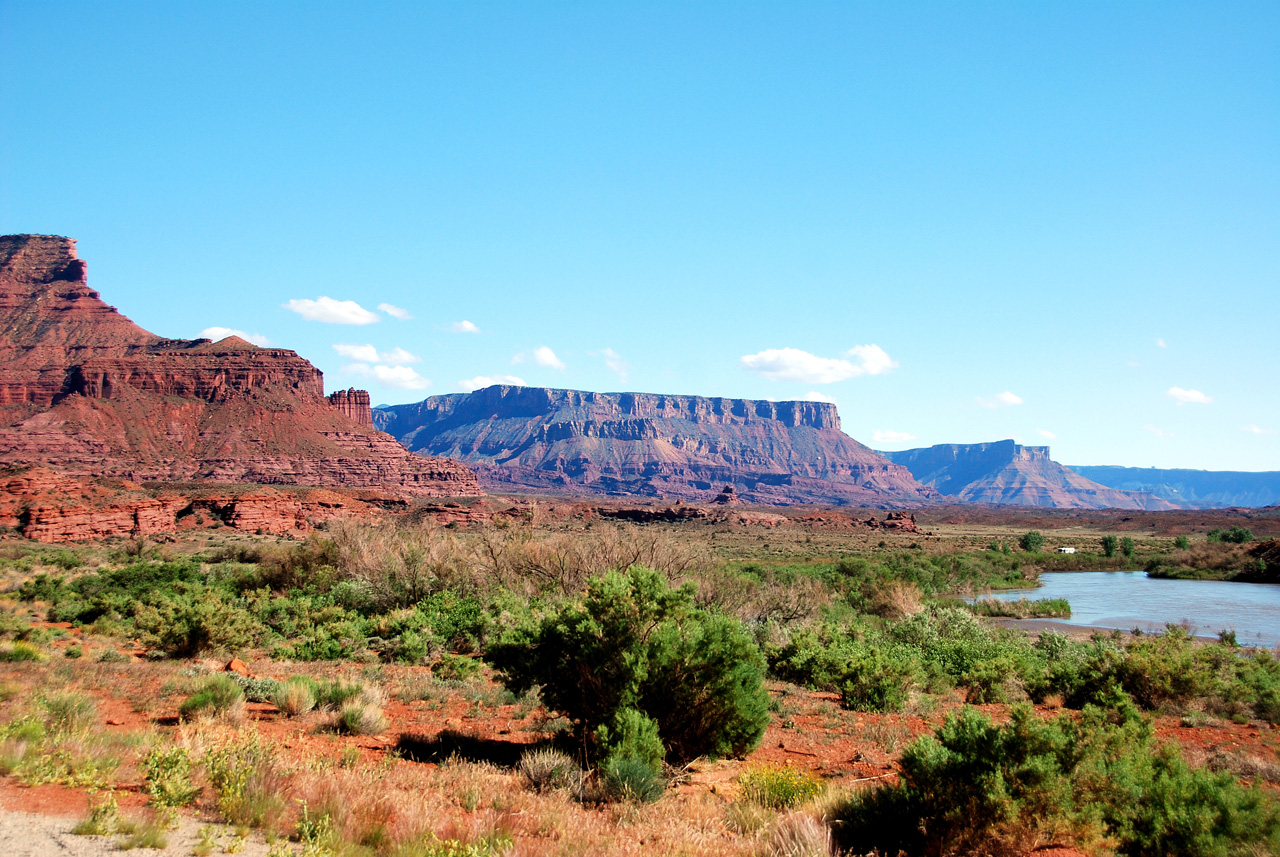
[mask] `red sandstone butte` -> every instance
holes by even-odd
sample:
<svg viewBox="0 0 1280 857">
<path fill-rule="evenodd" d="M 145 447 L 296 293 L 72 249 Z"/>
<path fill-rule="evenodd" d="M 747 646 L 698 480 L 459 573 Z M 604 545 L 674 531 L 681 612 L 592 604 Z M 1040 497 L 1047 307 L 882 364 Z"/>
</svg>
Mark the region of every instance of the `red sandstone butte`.
<svg viewBox="0 0 1280 857">
<path fill-rule="evenodd" d="M 56 236 L 17 235 L 0 237 L 0 465 L 49 467 L 71 475 L 127 479 L 136 482 L 168 481 L 367 488 L 410 497 L 478 496 L 481 492 L 475 474 L 460 462 L 412 455 L 391 436 L 373 428 L 367 392 L 350 390 L 325 398 L 322 372 L 290 350 L 257 347 L 234 336 L 219 341 L 163 339 L 141 328 L 106 304 L 87 285 L 85 263 L 77 258 L 74 240 Z"/>
</svg>

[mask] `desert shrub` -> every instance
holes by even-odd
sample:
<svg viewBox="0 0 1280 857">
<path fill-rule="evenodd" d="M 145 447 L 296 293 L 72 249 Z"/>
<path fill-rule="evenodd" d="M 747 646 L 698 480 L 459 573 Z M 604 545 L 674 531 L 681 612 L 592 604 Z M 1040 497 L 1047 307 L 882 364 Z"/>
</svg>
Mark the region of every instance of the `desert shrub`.
<svg viewBox="0 0 1280 857">
<path fill-rule="evenodd" d="M 661 797 L 666 785 L 660 770 L 655 768 L 640 759 L 622 756 L 607 758 L 599 770 L 605 799 L 615 801 L 630 801 L 638 803 L 646 803 L 655 801 Z"/>
<path fill-rule="evenodd" d="M 160 807 L 181 807 L 191 805 L 200 794 L 200 788 L 192 782 L 192 761 L 187 751 L 179 746 L 166 749 L 160 748 L 153 749 L 144 757 L 142 766 L 145 778 L 145 789 L 153 806 Z"/>
<path fill-rule="evenodd" d="M 96 724 L 97 708 L 93 700 L 84 694 L 76 691 L 60 691 L 43 695 L 38 699 L 44 723 L 48 731 L 56 735 L 72 735 L 86 732 Z"/>
<path fill-rule="evenodd" d="M 205 754 L 203 761 L 216 797 L 218 809 L 230 823 L 255 827 L 263 825 L 278 818 L 286 807 L 283 795 L 284 778 L 279 768 L 275 753 L 270 746 L 264 745 L 257 732 L 250 732 L 246 737 L 236 739 L 212 749 Z"/>
<path fill-rule="evenodd" d="M 1246 528 L 1237 525 L 1227 529 L 1213 529 L 1207 533 L 1207 542 L 1219 542 L 1235 544 L 1244 544 L 1253 541 L 1254 535 L 1252 531 Z"/>
<path fill-rule="evenodd" d="M 1175 538 L 1175 548 L 1179 550 L 1187 550 L 1190 546 L 1190 539 L 1185 535 L 1180 535 Z"/>
<path fill-rule="evenodd" d="M 607 759 L 632 759 L 648 765 L 656 772 L 660 772 L 665 751 L 659 735 L 657 723 L 642 712 L 629 708 L 623 708 L 616 713 L 612 725 L 599 725 L 594 736 L 596 745 Z"/>
<path fill-rule="evenodd" d="M 528 751 L 522 755 L 517 768 L 534 790 L 542 792 L 563 788 L 577 788 L 581 783 L 582 773 L 572 757 L 559 750 L 544 747 Z"/>
<path fill-rule="evenodd" d="M 332 711 L 339 709 L 345 704 L 360 697 L 365 693 L 365 689 L 361 684 L 353 682 L 347 682 L 339 680 L 315 680 L 314 685 L 314 693 L 317 707 L 323 710 Z"/>
<path fill-rule="evenodd" d="M 261 624 L 245 610 L 225 600 L 220 593 L 210 590 L 176 594 L 172 597 L 158 597 L 138 608 L 133 617 L 134 624 L 140 633 L 143 643 L 175 658 L 191 657 L 208 650 L 233 650 L 254 645 L 261 634 Z"/>
<path fill-rule="evenodd" d="M 289 717 L 295 717 L 309 712 L 316 707 L 316 683 L 311 679 L 300 676 L 292 676 L 279 684 L 271 700 L 274 705 L 284 714 Z"/>
<path fill-rule="evenodd" d="M 982 598 L 964 606 L 977 615 L 992 617 L 1033 618 L 1070 618 L 1071 612 L 1069 602 L 1065 599 L 1032 599 L 1020 598 L 1016 600 L 1006 600 L 991 598 Z"/>
<path fill-rule="evenodd" d="M 16 662 L 45 660 L 47 656 L 39 646 L 24 640 L 18 640 L 7 646 L 0 647 L 0 662 Z"/>
<path fill-rule="evenodd" d="M 370 606 L 380 611 L 413 606 L 440 590 L 468 586 L 469 573 L 464 550 L 451 532 L 431 522 L 411 526 L 395 525 L 377 526 L 343 519 L 330 527 L 340 579 L 357 581 L 368 594 Z"/>
<path fill-rule="evenodd" d="M 207 678 L 198 690 L 182 703 L 179 709 L 179 716 L 184 719 L 200 716 L 219 715 L 233 713 L 242 707 L 244 702 L 244 693 L 240 686 L 226 673 L 218 673 Z"/>
<path fill-rule="evenodd" d="M 113 792 L 109 792 L 101 801 L 91 801 L 87 815 L 70 829 L 73 835 L 97 836 L 107 836 L 115 834 L 120 826 L 121 820 L 118 803 Z"/>
<path fill-rule="evenodd" d="M 950 718 L 932 735 L 917 740 L 903 753 L 899 783 L 857 794 L 834 810 L 834 829 L 842 846 L 862 854 L 874 848 L 884 853 L 1023 853 L 1035 844 L 1072 838 L 1089 850 L 1110 846 L 1123 855 L 1239 855 L 1280 845 L 1280 814 L 1272 800 L 1257 788 L 1244 789 L 1228 775 L 1189 769 L 1175 749 L 1154 745 L 1149 727 L 1129 704 L 1112 711 L 1089 707 L 1078 721 L 1064 716 L 1042 723 L 1028 706 L 1015 706 L 1009 723 L 998 727 L 972 708 Z"/>
<path fill-rule="evenodd" d="M 459 655 L 444 653 L 432 666 L 432 674 L 438 678 L 448 681 L 466 681 L 481 674 L 483 667 L 482 662 L 477 659 Z"/>
<path fill-rule="evenodd" d="M 1105 557 L 1114 557 L 1117 551 L 1119 544 L 1118 538 L 1114 535 L 1108 534 L 1101 539 L 1101 544 L 1103 551 Z"/>
<path fill-rule="evenodd" d="M 899 653 L 870 648 L 864 650 L 860 655 L 847 661 L 838 687 L 843 705 L 852 710 L 875 712 L 899 711 L 906 702 L 916 670 L 910 657 L 900 657 Z"/>
<path fill-rule="evenodd" d="M 1132 538 L 1127 536 L 1122 538 L 1120 544 L 1121 552 L 1125 558 L 1132 558 L 1135 551 L 1135 543 Z"/>
<path fill-rule="evenodd" d="M 822 781 L 811 773 L 789 765 L 763 764 L 750 767 L 739 776 L 738 781 L 742 799 L 764 807 L 779 810 L 787 809 L 818 796 L 824 789 Z"/>
<path fill-rule="evenodd" d="M 1020 538 L 1019 543 L 1022 550 L 1032 553 L 1038 553 L 1042 549 L 1044 542 L 1044 536 L 1038 531 L 1033 530 L 1027 532 Z"/>
<path fill-rule="evenodd" d="M 346 701 L 333 716 L 332 727 L 339 734 L 354 735 L 375 735 L 386 731 L 388 721 L 378 706 L 360 699 L 354 699 Z"/>
<path fill-rule="evenodd" d="M 244 675 L 236 672 L 228 672 L 227 675 L 243 690 L 246 701 L 259 703 L 272 702 L 279 685 L 276 680 L 268 677 L 257 677 Z"/>
<path fill-rule="evenodd" d="M 485 655 L 512 693 L 521 694 L 540 684 L 546 705 L 573 720 L 582 738 L 591 737 L 599 726 L 610 724 L 622 708 L 633 708 L 656 721 L 670 760 L 679 763 L 701 756 L 742 755 L 757 746 L 768 723 L 768 698 L 763 686 L 763 663 L 755 644 L 736 620 L 695 607 L 692 585 L 672 589 L 657 572 L 637 566 L 624 573 L 611 572 L 590 581 L 585 599 L 549 611 L 542 619 L 523 622 L 504 633 Z"/>
</svg>

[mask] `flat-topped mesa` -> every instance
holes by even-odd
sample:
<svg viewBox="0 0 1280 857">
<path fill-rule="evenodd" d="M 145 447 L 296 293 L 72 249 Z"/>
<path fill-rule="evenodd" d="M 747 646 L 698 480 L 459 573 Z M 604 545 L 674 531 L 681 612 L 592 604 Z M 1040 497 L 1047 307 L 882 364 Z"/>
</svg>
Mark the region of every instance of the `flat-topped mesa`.
<svg viewBox="0 0 1280 857">
<path fill-rule="evenodd" d="M 540 491 L 634 494 L 709 501 L 728 485 L 746 502 L 777 504 L 818 502 L 867 504 L 921 502 L 937 494 L 913 481 L 906 469 L 892 464 L 841 432 L 838 414 L 833 404 L 804 401 L 779 402 L 642 393 L 606 393 L 497 385 L 471 393 L 435 396 L 418 403 L 376 409 L 373 421 L 417 452 L 465 460 L 477 467 L 483 481 L 495 486 Z"/>
<path fill-rule="evenodd" d="M 1085 478 L 1051 459 L 1049 446 L 1022 446 L 1011 440 L 974 444 L 940 444 L 932 447 L 882 453 L 890 460 L 908 468 L 916 479 L 947 496 L 970 502 L 1050 508 L 1121 508 L 1156 510 L 1177 508 L 1172 504 L 1148 494 L 1114 490 Z"/>
<path fill-rule="evenodd" d="M 412 496 L 437 497 L 481 494 L 474 472 L 459 463 L 416 457 L 372 425 L 368 393 L 352 390 L 330 399 L 324 396 L 322 372 L 291 350 L 258 347 L 234 335 L 220 341 L 165 339 L 146 331 L 105 303 L 87 285 L 85 264 L 77 258 L 74 240 L 53 236 L 0 236 L 0 464 L 51 466 L 69 474 L 120 477 L 149 481 L 209 480 L 311 486 L 376 488 Z"/>
<path fill-rule="evenodd" d="M 373 427 L 370 395 L 367 391 L 351 389 L 335 391 L 327 397 L 330 405 L 360 425 L 368 427 Z"/>
<path fill-rule="evenodd" d="M 417 407 L 419 413 L 435 412 L 439 418 L 477 416 L 489 411 L 514 417 L 522 415 L 548 415 L 554 423 L 598 424 L 628 420 L 677 420 L 706 425 L 749 425 L 768 421 L 790 426 L 840 430 L 837 408 L 830 403 L 807 401 L 770 401 L 643 393 L 603 393 L 545 388 L 496 385 L 472 393 L 435 396 L 415 405 L 396 406 L 387 412 L 406 413 Z"/>
</svg>

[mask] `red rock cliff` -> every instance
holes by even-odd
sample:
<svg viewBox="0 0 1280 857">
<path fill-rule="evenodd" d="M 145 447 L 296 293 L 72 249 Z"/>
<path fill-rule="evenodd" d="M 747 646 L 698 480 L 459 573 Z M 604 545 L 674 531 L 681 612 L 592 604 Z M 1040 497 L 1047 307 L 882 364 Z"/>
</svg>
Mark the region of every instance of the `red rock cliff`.
<svg viewBox="0 0 1280 857">
<path fill-rule="evenodd" d="M 289 349 L 260 348 L 233 336 L 219 342 L 163 339 L 144 330 L 103 302 L 87 285 L 85 264 L 77 258 L 74 241 L 56 236 L 0 236 L 0 464 L 49 465 L 73 474 L 152 480 L 187 480 L 381 488 L 415 496 L 477 495 L 480 491 L 474 473 L 458 462 L 413 456 L 389 436 L 372 428 L 367 394 L 349 390 L 341 404 L 324 398 L 322 373 Z"/>
<path fill-rule="evenodd" d="M 350 388 L 345 391 L 337 391 L 329 395 L 328 400 L 332 406 L 360 425 L 369 427 L 373 427 L 373 420 L 369 392 Z"/>
</svg>

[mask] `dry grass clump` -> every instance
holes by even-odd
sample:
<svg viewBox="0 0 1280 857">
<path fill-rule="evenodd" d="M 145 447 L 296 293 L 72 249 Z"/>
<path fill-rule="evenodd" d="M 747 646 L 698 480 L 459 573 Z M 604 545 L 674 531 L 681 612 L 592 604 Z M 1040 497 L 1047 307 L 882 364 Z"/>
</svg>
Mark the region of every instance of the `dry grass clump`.
<svg viewBox="0 0 1280 857">
<path fill-rule="evenodd" d="M 899 580 L 886 580 L 877 586 L 870 598 L 869 608 L 870 612 L 891 620 L 902 620 L 918 613 L 922 608 L 922 594 L 914 582 Z"/>
<path fill-rule="evenodd" d="M 313 680 L 300 676 L 293 676 L 280 683 L 272 697 L 272 703 L 284 714 L 288 717 L 295 717 L 308 713 L 316 707 L 317 702 L 315 684 Z"/>
<path fill-rule="evenodd" d="M 830 829 L 824 822 L 808 814 L 796 812 L 781 816 L 765 838 L 759 853 L 764 857 L 828 857 L 835 852 Z"/>
<path fill-rule="evenodd" d="M 358 699 L 346 702 L 334 715 L 331 725 L 333 730 L 341 734 L 354 735 L 378 735 L 388 728 L 388 721 L 380 708 Z"/>
<path fill-rule="evenodd" d="M 521 757 L 518 769 L 534 790 L 541 793 L 557 789 L 577 790 L 582 786 L 583 773 L 577 764 L 569 755 L 552 748 L 538 748 L 527 752 Z"/>
</svg>

